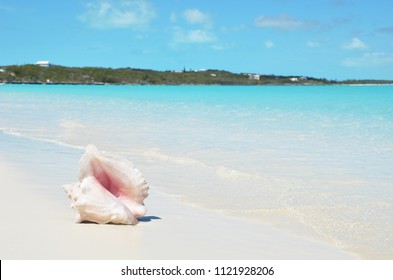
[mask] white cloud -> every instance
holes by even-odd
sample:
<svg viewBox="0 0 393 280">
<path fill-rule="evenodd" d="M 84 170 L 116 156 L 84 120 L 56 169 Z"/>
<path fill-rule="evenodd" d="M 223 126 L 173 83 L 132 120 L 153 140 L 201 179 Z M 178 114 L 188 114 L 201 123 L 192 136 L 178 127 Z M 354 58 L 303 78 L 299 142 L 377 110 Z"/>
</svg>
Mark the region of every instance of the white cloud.
<svg viewBox="0 0 393 280">
<path fill-rule="evenodd" d="M 300 20 L 289 16 L 285 14 L 276 17 L 272 16 L 262 16 L 258 17 L 255 21 L 255 25 L 256 27 L 265 28 L 274 28 L 286 30 L 292 30 L 299 29 L 308 28 L 312 27 L 316 25 L 316 23 L 311 21 Z"/>
<path fill-rule="evenodd" d="M 170 18 L 172 23 L 178 22 L 179 24 L 186 23 L 192 25 L 197 25 L 198 27 L 191 30 L 178 26 L 173 26 L 173 38 L 171 44 L 172 46 L 176 46 L 180 44 L 191 43 L 201 44 L 208 43 L 216 42 L 217 38 L 215 34 L 211 30 L 212 25 L 212 21 L 210 17 L 207 13 L 204 13 L 197 9 L 187 9 L 177 17 L 177 15 L 173 13 Z M 179 23 L 177 19 L 182 19 L 184 22 Z M 217 47 L 218 50 L 221 47 Z"/>
<path fill-rule="evenodd" d="M 172 12 L 170 16 L 170 22 L 175 23 L 177 20 L 177 16 L 175 12 Z"/>
<path fill-rule="evenodd" d="M 178 27 L 174 29 L 174 37 L 173 42 L 176 43 L 208 43 L 216 41 L 216 37 L 215 34 L 206 30 L 201 29 L 191 30 L 186 31 Z"/>
<path fill-rule="evenodd" d="M 184 11 L 183 16 L 186 21 L 191 24 L 201 24 L 206 26 L 210 26 L 212 24 L 211 21 L 211 20 L 208 14 L 204 13 L 197 9 L 189 9 Z"/>
<path fill-rule="evenodd" d="M 273 48 L 275 46 L 273 42 L 274 41 L 268 40 L 264 42 L 265 47 L 268 48 Z"/>
<path fill-rule="evenodd" d="M 188 31 L 187 36 L 188 41 L 191 42 L 202 43 L 215 41 L 216 39 L 214 34 L 206 31 L 204 30 L 190 30 L 192 31 Z"/>
<path fill-rule="evenodd" d="M 214 50 L 219 51 L 223 51 L 231 48 L 235 45 L 233 44 L 213 44 L 215 45 L 211 45 L 211 48 Z"/>
<path fill-rule="evenodd" d="M 306 47 L 312 48 L 316 48 L 320 46 L 320 43 L 315 41 L 308 41 L 306 45 L 308 46 Z"/>
<path fill-rule="evenodd" d="M 94 28 L 103 29 L 134 27 L 146 26 L 156 15 L 153 7 L 145 0 L 97 0 L 93 2 L 89 2 L 86 6 L 86 12 L 78 17 L 79 20 L 86 23 Z"/>
<path fill-rule="evenodd" d="M 372 52 L 370 53 L 366 53 L 359 57 L 353 58 L 347 58 L 342 61 L 342 65 L 346 66 L 347 67 L 365 67 L 380 66 L 388 64 L 392 64 L 393 66 L 393 55 L 388 54 L 381 52 Z"/>
<path fill-rule="evenodd" d="M 346 43 L 342 46 L 344 49 L 353 50 L 367 50 L 368 48 L 368 46 L 362 41 L 358 38 L 353 38 L 351 41 L 351 42 Z"/>
</svg>

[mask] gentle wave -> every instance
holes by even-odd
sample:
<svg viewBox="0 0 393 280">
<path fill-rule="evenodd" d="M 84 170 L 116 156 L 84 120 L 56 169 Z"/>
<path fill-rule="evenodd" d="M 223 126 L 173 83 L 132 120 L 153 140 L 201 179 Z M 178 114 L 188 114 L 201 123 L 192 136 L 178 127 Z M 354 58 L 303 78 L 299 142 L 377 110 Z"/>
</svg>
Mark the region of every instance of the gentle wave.
<svg viewBox="0 0 393 280">
<path fill-rule="evenodd" d="M 11 136 L 18 137 L 31 140 L 58 145 L 61 146 L 80 150 L 84 150 L 86 148 L 83 146 L 75 145 L 56 140 L 52 139 L 43 138 L 30 135 L 19 130 L 11 128 L 4 128 L 0 127 L 0 132 Z"/>
</svg>

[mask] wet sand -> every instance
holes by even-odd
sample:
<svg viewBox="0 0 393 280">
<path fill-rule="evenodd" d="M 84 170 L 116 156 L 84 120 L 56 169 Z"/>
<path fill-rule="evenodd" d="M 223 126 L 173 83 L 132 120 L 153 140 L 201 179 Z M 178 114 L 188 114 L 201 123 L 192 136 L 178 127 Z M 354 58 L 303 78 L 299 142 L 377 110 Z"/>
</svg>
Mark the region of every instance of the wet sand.
<svg viewBox="0 0 393 280">
<path fill-rule="evenodd" d="M 30 155 L 26 155 L 30 163 L 22 162 L 20 156 L 15 156 L 11 161 L 9 151 L 7 159 L 0 157 L 0 175 L 1 187 L 0 204 L 2 208 L 0 218 L 2 222 L 0 228 L 0 259 L 142 259 L 293 259 L 356 259 L 356 257 L 337 248 L 320 242 L 293 235 L 260 222 L 229 217 L 218 212 L 195 207 L 182 203 L 175 198 L 159 192 L 152 185 L 146 203 L 148 214 L 135 226 L 111 225 L 99 225 L 91 223 L 75 224 L 73 210 L 68 207 L 70 203 L 61 186 L 65 177 L 74 172 L 76 166 L 69 166 L 70 159 L 62 161 L 56 160 L 56 166 L 42 164 L 45 154 L 33 167 L 34 159 Z M 57 174 L 50 171 L 53 168 L 64 171 Z M 50 180 L 38 180 L 45 173 Z M 25 168 L 28 163 L 32 168 Z"/>
</svg>

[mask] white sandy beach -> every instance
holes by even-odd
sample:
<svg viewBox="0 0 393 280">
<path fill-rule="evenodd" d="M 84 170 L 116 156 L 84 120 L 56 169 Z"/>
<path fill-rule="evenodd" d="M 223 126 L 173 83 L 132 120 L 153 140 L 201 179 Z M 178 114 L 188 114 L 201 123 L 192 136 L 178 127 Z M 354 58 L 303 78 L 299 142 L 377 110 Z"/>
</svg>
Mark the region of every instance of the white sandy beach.
<svg viewBox="0 0 393 280">
<path fill-rule="evenodd" d="M 288 234 L 282 231 L 261 223 L 227 217 L 219 213 L 182 204 L 175 199 L 157 192 L 152 185 L 150 194 L 146 202 L 148 213 L 137 226 L 130 226 L 85 224 L 75 224 L 73 220 L 74 214 L 69 207 L 69 202 L 60 185 L 46 186 L 32 180 L 33 176 L 26 170 L 18 170 L 22 165 L 0 159 L 0 179 L 2 183 L 0 201 L 2 209 L 1 218 L 0 259 L 7 259 L 352 259 L 356 257 L 329 245 Z M 58 162 L 59 169 L 64 164 Z M 69 174 L 74 167 L 70 166 Z"/>
</svg>

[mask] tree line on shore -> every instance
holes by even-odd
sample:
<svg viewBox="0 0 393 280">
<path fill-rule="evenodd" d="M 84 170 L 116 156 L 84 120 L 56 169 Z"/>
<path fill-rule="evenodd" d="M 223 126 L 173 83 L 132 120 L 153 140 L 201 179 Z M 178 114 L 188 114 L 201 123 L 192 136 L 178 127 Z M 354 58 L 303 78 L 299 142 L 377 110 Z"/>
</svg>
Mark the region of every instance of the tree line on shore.
<svg viewBox="0 0 393 280">
<path fill-rule="evenodd" d="M 311 77 L 295 76 L 264 75 L 243 73 L 234 73 L 222 70 L 206 70 L 160 71 L 144 69 L 126 68 L 119 68 L 115 69 L 111 68 L 91 67 L 68 67 L 55 65 L 51 65 L 47 67 L 31 64 L 17 66 L 15 65 L 0 67 L 0 83 L 12 83 L 16 84 L 20 83 L 35 84 L 116 84 L 120 85 L 125 84 L 156 85 L 181 85 L 185 84 L 200 85 L 294 85 L 317 85 L 377 83 L 377 84 L 392 83 L 393 81 L 359 80 L 336 81 Z"/>
</svg>

